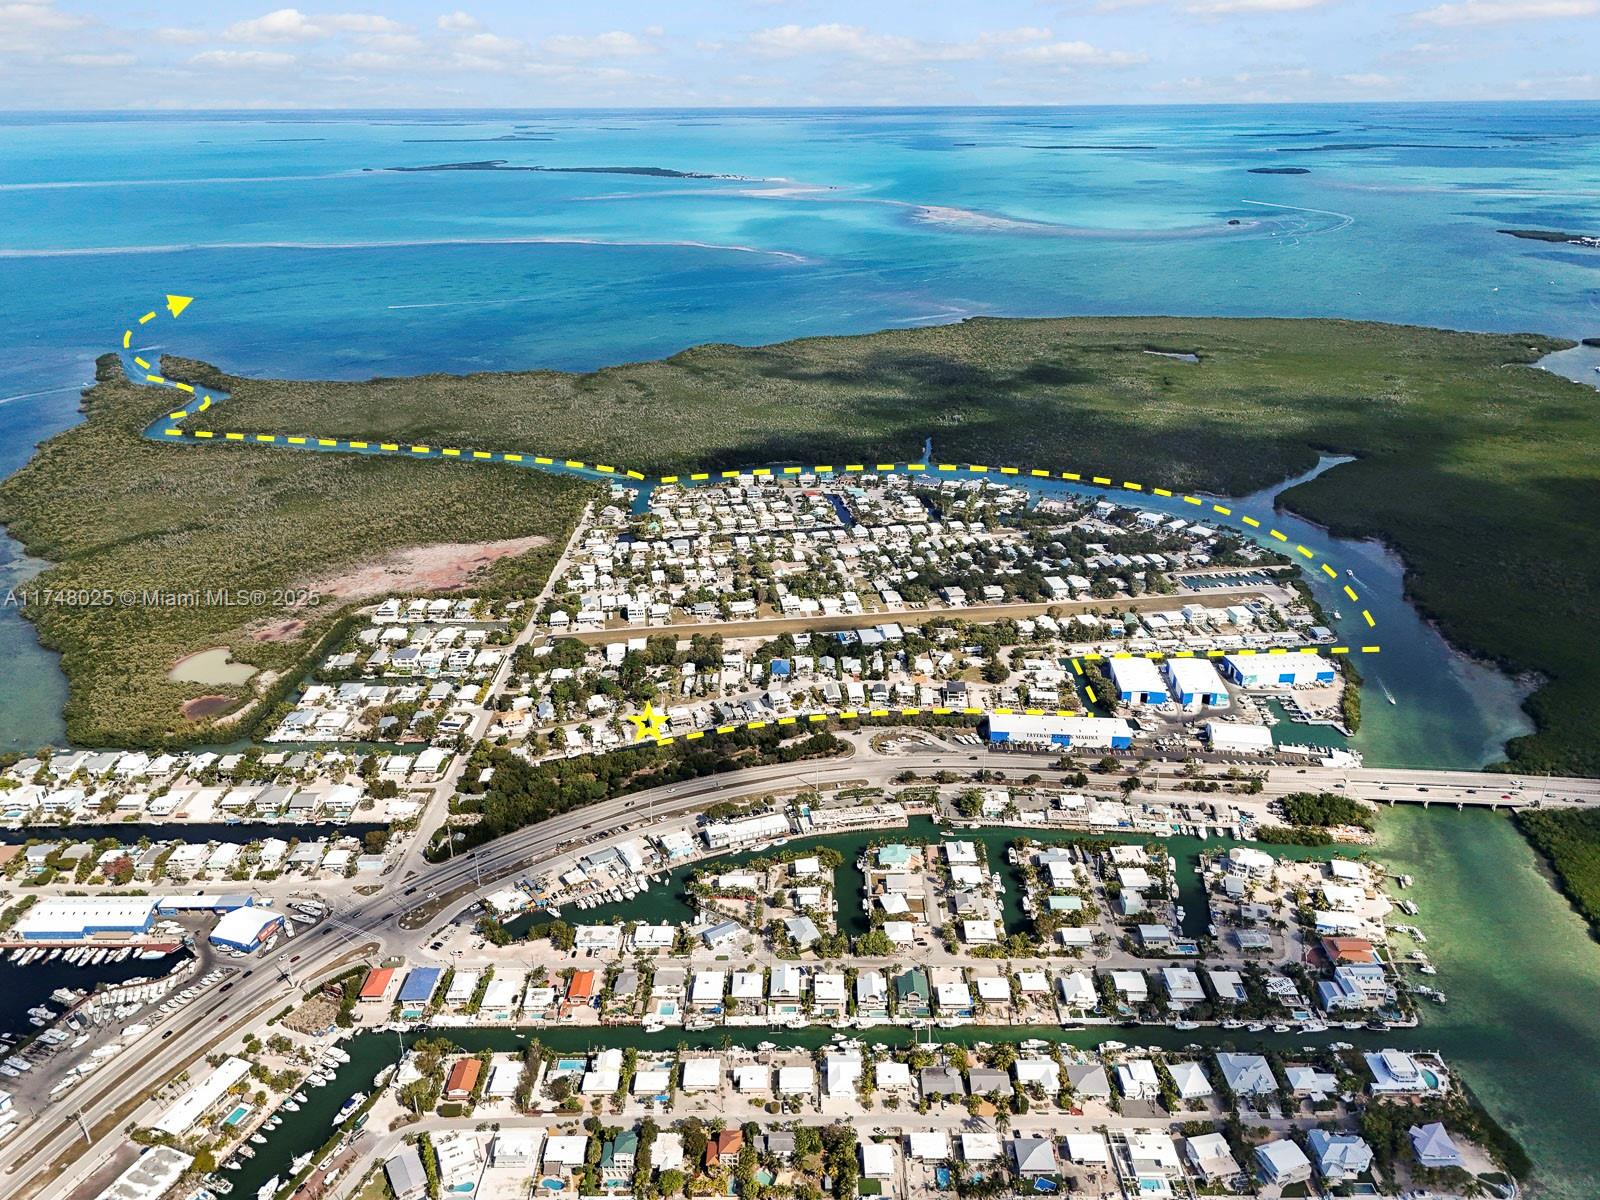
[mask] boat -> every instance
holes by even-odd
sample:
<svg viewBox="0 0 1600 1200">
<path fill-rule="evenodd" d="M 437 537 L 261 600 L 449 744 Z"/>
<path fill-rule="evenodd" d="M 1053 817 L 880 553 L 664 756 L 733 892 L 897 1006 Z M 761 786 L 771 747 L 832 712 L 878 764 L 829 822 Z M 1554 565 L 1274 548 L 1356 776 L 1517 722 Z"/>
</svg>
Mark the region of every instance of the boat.
<svg viewBox="0 0 1600 1200">
<path fill-rule="evenodd" d="M 271 1200 L 276 1194 L 281 1185 L 281 1176 L 275 1175 L 262 1185 L 257 1194 L 257 1200 Z"/>
<path fill-rule="evenodd" d="M 248 1159 L 255 1157 L 256 1152 L 250 1145 L 241 1145 L 236 1149 L 236 1154 L 241 1157 Z"/>
<path fill-rule="evenodd" d="M 296 1102 L 303 1105 L 309 1101 L 307 1097 L 302 1091 L 298 1091 L 293 1094 L 292 1099 Z"/>
<path fill-rule="evenodd" d="M 300 1111 L 300 1105 L 291 1099 L 284 1102 L 280 1107 L 285 1110 L 291 1112 L 296 1112 Z"/>
<path fill-rule="evenodd" d="M 262 1134 L 258 1132 L 250 1136 L 249 1140 L 252 1144 L 261 1145 L 265 1145 L 268 1139 Z"/>
<path fill-rule="evenodd" d="M 328 1058 L 337 1063 L 342 1065 L 351 1062 L 349 1054 L 337 1046 L 330 1046 L 326 1053 Z"/>
<path fill-rule="evenodd" d="M 1291 1032 L 1291 1027 L 1287 1024 L 1280 1023 L 1272 1025 L 1272 1033 L 1282 1034 Z"/>
<path fill-rule="evenodd" d="M 297 1156 L 291 1161 L 290 1166 L 291 1177 L 300 1173 L 312 1160 L 312 1152 L 306 1152 Z"/>
<path fill-rule="evenodd" d="M 242 1169 L 243 1164 L 238 1161 L 230 1161 L 224 1165 L 224 1169 L 235 1171 Z"/>
<path fill-rule="evenodd" d="M 365 1093 L 355 1092 L 347 1099 L 338 1111 L 333 1121 L 334 1125 L 342 1124 L 348 1117 L 357 1110 L 366 1098 Z"/>
<path fill-rule="evenodd" d="M 1173 1030 L 1186 1031 L 1194 1030 L 1199 1028 L 1199 1023 L 1192 1021 L 1177 1021 L 1172 1024 Z"/>
<path fill-rule="evenodd" d="M 1247 1032 L 1257 1033 L 1265 1031 L 1267 1027 L 1266 1023 L 1257 1022 L 1246 1025 Z"/>
</svg>

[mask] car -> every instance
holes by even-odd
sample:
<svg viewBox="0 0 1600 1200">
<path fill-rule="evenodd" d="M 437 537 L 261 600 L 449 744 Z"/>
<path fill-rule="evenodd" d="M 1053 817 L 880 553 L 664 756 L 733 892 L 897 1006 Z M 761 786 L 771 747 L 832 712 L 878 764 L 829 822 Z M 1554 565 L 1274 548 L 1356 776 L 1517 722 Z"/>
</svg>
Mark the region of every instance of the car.
<svg viewBox="0 0 1600 1200">
<path fill-rule="evenodd" d="M 175 1031 L 171 1029 L 167 1029 L 161 1035 L 161 1041 L 171 1037 Z"/>
<path fill-rule="evenodd" d="M 289 961 L 292 963 L 299 962 L 302 956 L 297 954 L 292 957 Z"/>
<path fill-rule="evenodd" d="M 219 994 L 224 993 L 234 986 L 234 981 L 227 982 L 219 990 Z"/>
</svg>

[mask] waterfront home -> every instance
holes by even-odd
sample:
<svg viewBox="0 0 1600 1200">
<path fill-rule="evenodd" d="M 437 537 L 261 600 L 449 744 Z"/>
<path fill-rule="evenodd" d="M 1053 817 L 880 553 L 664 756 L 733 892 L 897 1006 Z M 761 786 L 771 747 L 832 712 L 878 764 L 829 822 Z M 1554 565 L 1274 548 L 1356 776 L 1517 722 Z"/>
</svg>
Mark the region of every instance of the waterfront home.
<svg viewBox="0 0 1600 1200">
<path fill-rule="evenodd" d="M 961 1073 L 953 1067 L 926 1067 L 919 1072 L 919 1086 L 922 1097 L 926 1100 L 942 1097 L 960 1098 L 966 1096 L 966 1085 Z"/>
<path fill-rule="evenodd" d="M 1112 983 L 1115 990 L 1127 1003 L 1136 1005 L 1144 1002 L 1149 998 L 1148 985 L 1144 972 L 1135 970 L 1116 970 L 1111 972 Z"/>
<path fill-rule="evenodd" d="M 571 1174 L 581 1170 L 585 1164 L 588 1139 L 587 1135 L 552 1135 L 547 1138 L 543 1153 L 542 1168 L 545 1173 L 557 1176 Z"/>
<path fill-rule="evenodd" d="M 1334 1133 L 1315 1127 L 1307 1135 L 1307 1143 L 1315 1160 L 1318 1172 L 1327 1183 L 1336 1184 L 1355 1179 L 1368 1171 L 1372 1165 L 1373 1153 L 1368 1144 L 1359 1136 Z"/>
<path fill-rule="evenodd" d="M 451 1100 L 460 1100 L 470 1098 L 476 1088 L 482 1067 L 481 1061 L 475 1057 L 468 1057 L 457 1060 L 451 1068 L 444 1087 L 444 1098 Z"/>
<path fill-rule="evenodd" d="M 1171 1011 L 1181 1011 L 1189 1006 L 1203 1001 L 1205 997 L 1198 975 L 1188 967 L 1176 966 L 1162 968 L 1162 979 L 1168 995 L 1167 1006 Z"/>
<path fill-rule="evenodd" d="M 699 1008 L 718 1008 L 722 1005 L 727 983 L 727 972 L 719 970 L 697 970 L 694 974 L 689 998 L 691 1004 Z"/>
<path fill-rule="evenodd" d="M 1133 1100 L 1147 1101 L 1156 1099 L 1160 1091 L 1160 1083 L 1154 1063 L 1147 1058 L 1134 1058 L 1118 1064 L 1116 1070 L 1118 1085 L 1124 1096 Z"/>
<path fill-rule="evenodd" d="M 681 1087 L 684 1092 L 713 1091 L 720 1089 L 723 1068 L 721 1057 L 686 1057 L 681 1064 Z"/>
<path fill-rule="evenodd" d="M 897 1014 L 902 1017 L 926 1017 L 931 1015 L 930 1003 L 931 991 L 927 972 L 919 967 L 913 967 L 894 978 L 894 985 Z"/>
<path fill-rule="evenodd" d="M 787 1065 L 779 1068 L 777 1075 L 777 1092 L 783 1096 L 812 1096 L 816 1090 L 816 1071 L 811 1065 Z"/>
<path fill-rule="evenodd" d="M 888 1014 L 888 986 L 886 978 L 882 972 L 874 969 L 860 971 L 857 975 L 855 985 L 856 1010 L 859 1017 L 882 1017 Z"/>
<path fill-rule="evenodd" d="M 990 1068 L 974 1067 L 968 1070 L 967 1082 L 970 1093 L 976 1096 L 1009 1098 L 1013 1090 L 1010 1076 L 1005 1072 Z"/>
<path fill-rule="evenodd" d="M 1229 1088 L 1236 1096 L 1243 1097 L 1271 1094 L 1277 1092 L 1277 1083 L 1270 1066 L 1265 1058 L 1259 1054 L 1219 1052 L 1214 1055 L 1218 1066 Z"/>
<path fill-rule="evenodd" d="M 824 1057 L 824 1095 L 832 1098 L 854 1098 L 864 1069 L 863 1060 L 858 1053 L 843 1053 L 830 1051 Z"/>
<path fill-rule="evenodd" d="M 949 1161 L 951 1154 L 951 1145 L 948 1132 L 942 1129 L 925 1131 L 911 1131 L 907 1136 L 907 1156 L 913 1160 L 936 1163 Z"/>
<path fill-rule="evenodd" d="M 1203 1068 L 1199 1063 L 1190 1061 L 1168 1063 L 1168 1068 L 1181 1099 L 1185 1100 L 1202 1099 L 1212 1095 L 1213 1089 Z"/>
<path fill-rule="evenodd" d="M 1259 1175 L 1265 1183 L 1280 1187 L 1308 1181 L 1312 1173 L 1311 1163 L 1298 1144 L 1288 1139 L 1277 1139 L 1256 1146 L 1254 1151 Z"/>
<path fill-rule="evenodd" d="M 1062 1007 L 1073 1012 L 1087 1013 L 1096 1009 L 1099 1003 L 1099 996 L 1092 978 L 1087 972 L 1080 971 L 1058 976 L 1056 984 Z"/>
<path fill-rule="evenodd" d="M 1409 1127 L 1409 1135 L 1414 1153 L 1421 1166 L 1434 1169 L 1461 1168 L 1463 1164 L 1462 1155 L 1441 1123 L 1435 1122 L 1426 1125 Z"/>
<path fill-rule="evenodd" d="M 874 1064 L 874 1082 L 878 1090 L 892 1093 L 909 1094 L 912 1084 L 911 1069 L 906 1063 L 885 1059 Z"/>
<path fill-rule="evenodd" d="M 1078 1099 L 1109 1100 L 1112 1094 L 1109 1078 L 1105 1067 L 1098 1063 L 1070 1063 L 1066 1066 L 1068 1087 Z"/>
<path fill-rule="evenodd" d="M 847 1008 L 845 975 L 841 972 L 818 971 L 812 978 L 812 1015 L 822 1018 L 838 1018 L 844 1015 Z"/>
<path fill-rule="evenodd" d="M 1372 1095 L 1418 1095 L 1443 1089 L 1443 1078 L 1439 1071 L 1423 1066 L 1415 1056 L 1391 1047 L 1376 1053 L 1366 1053 L 1363 1057 L 1373 1078 L 1368 1087 Z"/>
</svg>

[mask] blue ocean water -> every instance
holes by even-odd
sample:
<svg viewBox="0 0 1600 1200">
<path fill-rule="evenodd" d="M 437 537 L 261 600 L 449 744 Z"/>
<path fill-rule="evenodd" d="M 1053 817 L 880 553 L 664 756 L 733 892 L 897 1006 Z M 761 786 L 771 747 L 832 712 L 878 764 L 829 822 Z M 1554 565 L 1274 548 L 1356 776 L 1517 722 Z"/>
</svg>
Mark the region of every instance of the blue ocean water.
<svg viewBox="0 0 1600 1200">
<path fill-rule="evenodd" d="M 958 110 L 623 111 L 0 116 L 0 293 L 6 297 L 5 354 L 0 356 L 0 475 L 22 464 L 36 442 L 76 420 L 77 390 L 131 318 L 174 291 L 200 298 L 178 324 L 154 323 L 147 347 L 205 357 L 240 372 L 317 378 L 535 367 L 582 368 L 669 353 L 700 341 L 760 342 L 996 315 L 1131 314 L 1334 315 L 1467 328 L 1586 335 L 1600 331 L 1600 253 L 1506 237 L 1501 226 L 1600 230 L 1600 104 Z M 60 676 L 14 611 L 0 610 L 0 745 L 29 747 L 59 737 Z M 0 542 L 0 584 L 31 569 Z M 394 171 L 389 168 L 493 162 L 497 169 Z M 686 177 L 576 169 L 646 167 Z"/>
</svg>

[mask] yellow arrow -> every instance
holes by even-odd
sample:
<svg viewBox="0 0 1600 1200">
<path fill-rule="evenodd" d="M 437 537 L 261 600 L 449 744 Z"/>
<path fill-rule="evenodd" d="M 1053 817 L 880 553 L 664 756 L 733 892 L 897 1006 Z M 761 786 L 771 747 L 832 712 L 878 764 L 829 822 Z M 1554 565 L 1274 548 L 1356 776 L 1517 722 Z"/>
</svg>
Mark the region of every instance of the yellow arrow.
<svg viewBox="0 0 1600 1200">
<path fill-rule="evenodd" d="M 165 297 L 169 314 L 176 319 L 193 301 L 193 297 L 169 294 Z"/>
</svg>

